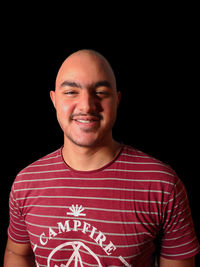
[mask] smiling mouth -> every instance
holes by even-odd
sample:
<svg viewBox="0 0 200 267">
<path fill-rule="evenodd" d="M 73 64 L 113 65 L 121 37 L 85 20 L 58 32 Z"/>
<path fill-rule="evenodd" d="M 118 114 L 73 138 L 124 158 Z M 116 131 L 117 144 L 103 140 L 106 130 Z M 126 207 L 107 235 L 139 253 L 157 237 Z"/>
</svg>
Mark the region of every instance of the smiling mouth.
<svg viewBox="0 0 200 267">
<path fill-rule="evenodd" d="M 75 114 L 71 116 L 72 121 L 81 129 L 86 132 L 90 132 L 95 130 L 96 131 L 100 124 L 102 117 L 100 114 Z"/>
<path fill-rule="evenodd" d="M 96 118 L 92 119 L 91 118 L 89 119 L 83 118 L 85 119 L 81 118 L 76 118 L 78 119 L 73 119 L 74 122 L 82 128 L 93 129 L 97 127 L 98 124 L 99 126 L 99 122 L 100 120 Z"/>
<path fill-rule="evenodd" d="M 98 114 L 79 114 L 75 115 L 75 114 L 71 116 L 71 120 L 73 120 L 79 123 L 86 124 L 90 124 L 99 122 L 102 118 L 102 116 Z"/>
<path fill-rule="evenodd" d="M 75 119 L 75 121 L 86 124 L 90 124 L 88 123 L 99 121 L 97 120 L 91 120 L 79 119 Z"/>
</svg>

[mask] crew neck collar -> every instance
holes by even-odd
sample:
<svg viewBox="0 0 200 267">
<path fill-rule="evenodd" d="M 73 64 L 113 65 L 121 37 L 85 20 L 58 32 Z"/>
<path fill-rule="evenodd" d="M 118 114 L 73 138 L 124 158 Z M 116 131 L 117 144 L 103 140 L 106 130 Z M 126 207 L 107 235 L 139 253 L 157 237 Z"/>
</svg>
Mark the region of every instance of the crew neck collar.
<svg viewBox="0 0 200 267">
<path fill-rule="evenodd" d="M 106 169 L 113 164 L 120 155 L 121 154 L 123 149 L 124 149 L 124 144 L 120 144 L 120 148 L 118 152 L 112 160 L 100 168 L 88 171 L 78 170 L 74 169 L 68 165 L 66 161 L 64 159 L 62 151 L 64 146 L 62 146 L 59 150 L 60 157 L 62 158 L 63 163 L 67 169 L 71 171 L 72 172 L 81 174 L 85 175 L 83 174 L 88 174 L 97 173 L 102 171 Z"/>
</svg>

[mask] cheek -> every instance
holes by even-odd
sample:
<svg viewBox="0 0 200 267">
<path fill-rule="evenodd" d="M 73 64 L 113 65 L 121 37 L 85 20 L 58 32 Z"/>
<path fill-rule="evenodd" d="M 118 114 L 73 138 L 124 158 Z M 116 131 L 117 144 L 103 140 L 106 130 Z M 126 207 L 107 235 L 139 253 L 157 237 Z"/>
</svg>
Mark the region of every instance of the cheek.
<svg viewBox="0 0 200 267">
<path fill-rule="evenodd" d="M 105 114 L 107 115 L 108 119 L 112 120 L 114 116 L 115 118 L 117 111 L 117 105 L 116 103 L 112 101 L 107 101 L 109 102 L 104 103 L 103 108 Z"/>
<path fill-rule="evenodd" d="M 64 102 L 65 101 L 59 101 L 58 103 L 57 101 L 56 110 L 56 114 L 58 122 L 62 130 L 65 132 L 66 129 L 69 125 L 70 121 L 70 117 L 73 111 L 73 106 L 69 104 Z"/>
<path fill-rule="evenodd" d="M 59 116 L 63 116 L 65 117 L 71 115 L 74 108 L 74 105 L 71 103 L 67 103 L 64 101 L 59 101 L 57 104 L 57 109 L 56 107 L 57 113 Z"/>
</svg>

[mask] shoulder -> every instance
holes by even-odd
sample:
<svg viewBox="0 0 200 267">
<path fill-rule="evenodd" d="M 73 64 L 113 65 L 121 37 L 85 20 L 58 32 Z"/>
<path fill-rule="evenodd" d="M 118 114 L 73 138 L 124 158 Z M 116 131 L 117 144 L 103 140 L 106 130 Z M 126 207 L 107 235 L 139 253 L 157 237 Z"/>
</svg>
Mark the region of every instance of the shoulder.
<svg viewBox="0 0 200 267">
<path fill-rule="evenodd" d="M 150 181 L 158 181 L 164 184 L 174 187 L 179 180 L 179 179 L 176 173 L 171 167 L 171 166 L 150 155 L 130 146 L 126 145 L 124 145 L 124 147 L 120 156 L 120 162 L 125 165 L 125 168 L 137 174 L 137 176 Z"/>
<path fill-rule="evenodd" d="M 61 148 L 58 149 L 48 154 L 35 161 L 27 166 L 18 173 L 15 179 L 14 183 L 18 182 L 24 179 L 25 177 L 36 174 L 40 174 L 44 172 L 48 169 L 49 170 L 52 168 L 56 167 L 61 161 L 62 156 L 61 155 Z"/>
<path fill-rule="evenodd" d="M 157 169 L 163 169 L 172 171 L 172 168 L 167 164 L 152 156 L 137 149 L 127 145 L 125 145 L 123 149 L 121 154 L 123 157 L 125 159 L 131 162 L 141 164 L 151 165 L 151 168 L 154 164 Z"/>
</svg>

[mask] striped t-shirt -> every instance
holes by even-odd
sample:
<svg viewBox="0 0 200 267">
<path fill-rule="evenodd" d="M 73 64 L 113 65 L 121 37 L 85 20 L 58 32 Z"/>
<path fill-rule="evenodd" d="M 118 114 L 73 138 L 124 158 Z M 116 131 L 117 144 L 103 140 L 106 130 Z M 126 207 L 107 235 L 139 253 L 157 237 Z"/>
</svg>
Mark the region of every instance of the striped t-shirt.
<svg viewBox="0 0 200 267">
<path fill-rule="evenodd" d="M 124 145 L 114 160 L 102 168 L 92 171 L 77 171 L 70 168 L 62 158 L 62 148 L 38 160 L 21 171 L 15 179 L 10 196 L 10 223 L 8 231 L 9 236 L 15 243 L 31 243 L 37 266 L 59 267 L 74 266 L 82 266 L 86 267 L 95 266 L 135 266 L 139 267 L 154 266 L 155 248 L 159 247 L 160 256 L 170 259 L 182 259 L 191 257 L 197 254 L 199 250 L 198 242 L 195 234 L 185 189 L 182 183 L 173 170 L 167 165 L 131 147 Z"/>
</svg>

